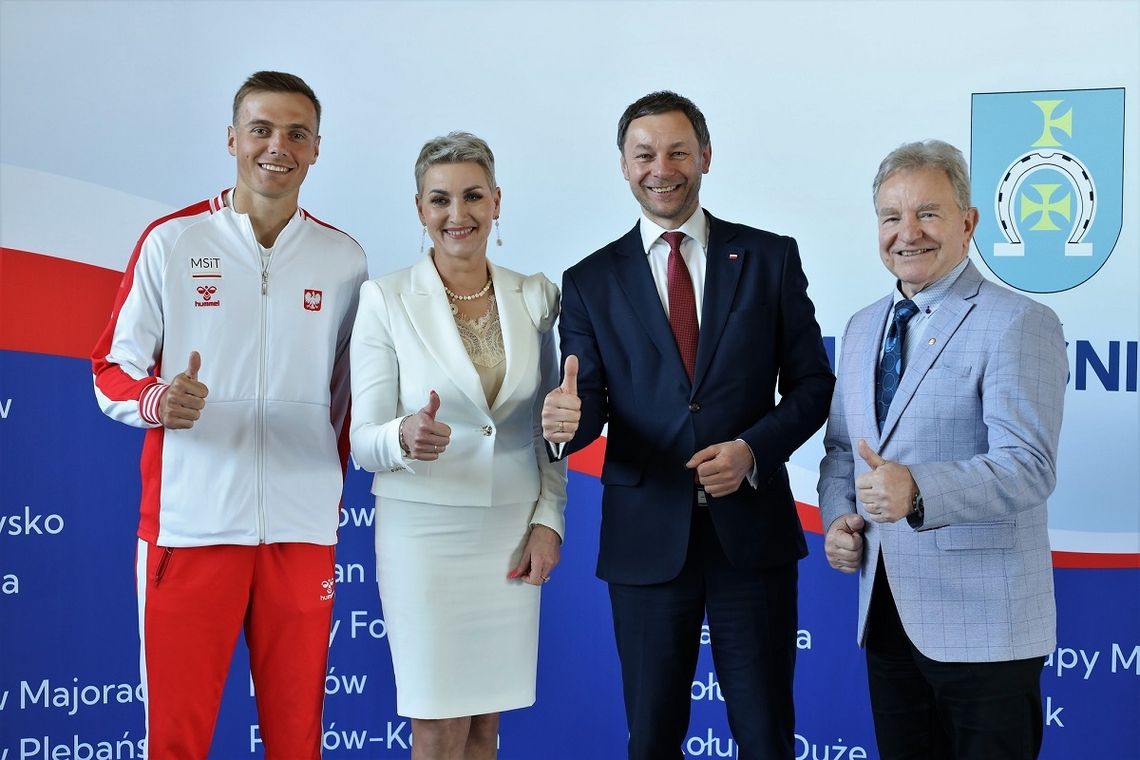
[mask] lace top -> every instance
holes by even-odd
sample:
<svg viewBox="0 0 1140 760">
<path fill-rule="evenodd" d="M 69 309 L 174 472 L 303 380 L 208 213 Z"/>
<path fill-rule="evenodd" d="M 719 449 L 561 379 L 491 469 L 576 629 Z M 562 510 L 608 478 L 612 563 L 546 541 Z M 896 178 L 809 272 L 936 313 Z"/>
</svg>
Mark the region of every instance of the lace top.
<svg viewBox="0 0 1140 760">
<path fill-rule="evenodd" d="M 482 384 L 488 405 L 492 405 L 497 396 L 505 375 L 505 350 L 496 299 L 491 298 L 489 307 L 485 313 L 471 321 L 456 314 L 455 321 L 462 343 L 478 374 Z"/>
</svg>

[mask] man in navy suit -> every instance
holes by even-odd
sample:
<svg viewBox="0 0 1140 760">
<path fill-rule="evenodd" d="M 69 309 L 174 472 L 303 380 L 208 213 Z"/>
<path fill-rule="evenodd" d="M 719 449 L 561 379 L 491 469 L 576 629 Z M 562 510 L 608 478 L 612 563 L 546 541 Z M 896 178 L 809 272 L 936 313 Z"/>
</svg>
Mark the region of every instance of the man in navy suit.
<svg viewBox="0 0 1140 760">
<path fill-rule="evenodd" d="M 626 234 L 569 269 L 564 275 L 560 346 L 567 363 L 563 383 L 544 399 L 543 434 L 560 457 L 590 445 L 608 422 L 598 576 L 608 582 L 623 678 L 631 760 L 681 759 L 703 619 L 708 617 L 714 658 L 740 760 L 793 757 L 797 562 L 807 552 L 784 464 L 825 420 L 834 383 L 794 239 L 717 219 L 700 207 L 699 190 L 712 158 L 706 119 L 691 101 L 674 93 L 657 91 L 631 104 L 620 119 L 617 138 L 622 171 L 642 209 L 640 221 Z"/>
</svg>

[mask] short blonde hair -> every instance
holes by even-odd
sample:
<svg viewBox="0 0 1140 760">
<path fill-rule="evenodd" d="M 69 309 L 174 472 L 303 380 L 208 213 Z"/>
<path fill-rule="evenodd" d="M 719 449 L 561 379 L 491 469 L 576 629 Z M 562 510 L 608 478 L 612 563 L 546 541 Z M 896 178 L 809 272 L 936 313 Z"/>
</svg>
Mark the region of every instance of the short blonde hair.
<svg viewBox="0 0 1140 760">
<path fill-rule="evenodd" d="M 460 131 L 454 131 L 444 136 L 433 138 L 424 144 L 415 163 L 415 177 L 417 194 L 421 193 L 423 178 L 429 168 L 438 164 L 450 164 L 470 162 L 476 163 L 485 171 L 491 191 L 497 187 L 495 177 L 494 156 L 487 142 L 471 133 Z"/>
</svg>

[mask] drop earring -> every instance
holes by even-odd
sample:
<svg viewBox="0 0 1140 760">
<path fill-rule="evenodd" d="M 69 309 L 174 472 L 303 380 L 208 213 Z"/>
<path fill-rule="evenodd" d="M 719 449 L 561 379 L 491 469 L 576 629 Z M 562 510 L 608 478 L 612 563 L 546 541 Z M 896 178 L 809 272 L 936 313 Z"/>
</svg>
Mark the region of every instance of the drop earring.
<svg viewBox="0 0 1140 760">
<path fill-rule="evenodd" d="M 499 226 L 499 220 L 496 218 L 494 221 L 495 225 L 496 237 L 496 245 L 500 248 L 503 244 L 502 240 Z"/>
<path fill-rule="evenodd" d="M 420 254 L 423 255 L 424 251 L 427 230 L 425 224 L 422 229 L 421 237 Z"/>
</svg>

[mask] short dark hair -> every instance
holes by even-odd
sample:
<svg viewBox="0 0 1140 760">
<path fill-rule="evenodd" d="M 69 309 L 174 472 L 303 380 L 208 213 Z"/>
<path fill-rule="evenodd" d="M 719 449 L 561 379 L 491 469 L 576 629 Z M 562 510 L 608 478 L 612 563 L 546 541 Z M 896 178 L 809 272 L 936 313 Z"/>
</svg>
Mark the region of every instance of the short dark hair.
<svg viewBox="0 0 1140 760">
<path fill-rule="evenodd" d="M 704 115 L 692 101 L 672 91 L 659 91 L 645 95 L 627 107 L 619 120 L 617 136 L 617 145 L 619 151 L 624 150 L 624 143 L 630 123 L 637 118 L 674 111 L 681 111 L 688 119 L 696 134 L 699 145 L 702 149 L 710 145 L 710 136 Z"/>
<path fill-rule="evenodd" d="M 321 105 L 312 88 L 300 77 L 288 73 L 272 71 L 259 71 L 251 75 L 242 85 L 235 94 L 233 102 L 233 126 L 237 125 L 240 107 L 246 96 L 254 92 L 294 93 L 303 95 L 312 101 L 315 111 L 318 129 L 320 124 L 321 112 Z"/>
</svg>

